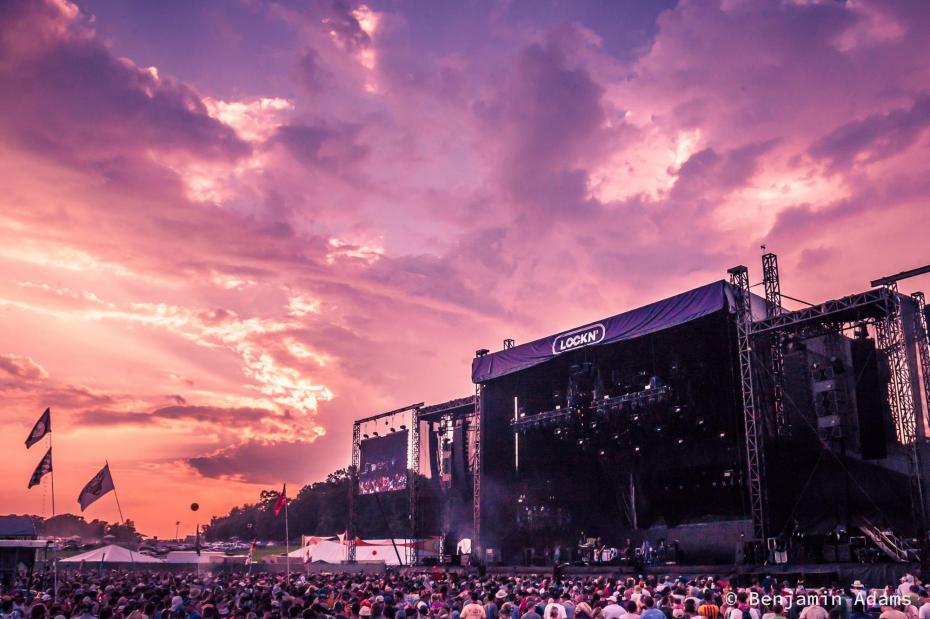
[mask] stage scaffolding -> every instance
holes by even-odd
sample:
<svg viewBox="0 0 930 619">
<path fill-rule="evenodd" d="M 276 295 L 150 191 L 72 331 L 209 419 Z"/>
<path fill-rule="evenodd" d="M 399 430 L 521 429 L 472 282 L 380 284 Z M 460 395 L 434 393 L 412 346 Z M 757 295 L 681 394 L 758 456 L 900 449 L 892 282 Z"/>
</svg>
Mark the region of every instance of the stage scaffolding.
<svg viewBox="0 0 930 619">
<path fill-rule="evenodd" d="M 899 444 L 903 446 L 907 458 L 912 516 L 919 530 L 926 527 L 926 513 L 916 411 L 902 318 L 902 298 L 897 289 L 898 280 L 930 271 L 929 266 L 871 282 L 876 288 L 794 311 L 783 311 L 776 257 L 767 253 L 763 258 L 763 280 L 766 296 L 766 318 L 753 320 L 750 301 L 748 269 L 741 265 L 728 270 L 736 298 L 736 312 L 746 454 L 746 473 L 754 532 L 759 540 L 764 540 L 768 522 L 765 494 L 764 430 L 758 410 L 759 402 L 753 383 L 754 363 L 760 360 L 753 350 L 757 343 L 761 346 L 767 338 L 770 352 L 766 368 L 773 379 L 776 435 L 785 433 L 783 402 L 780 396 L 783 373 L 783 341 L 788 334 L 803 338 L 840 332 L 852 326 L 870 324 L 875 328 L 878 348 L 885 354 L 891 372 L 888 400 Z M 930 404 L 930 352 L 921 292 L 911 296 L 915 306 L 915 331 L 926 401 Z"/>
<path fill-rule="evenodd" d="M 357 505 L 359 494 L 359 480 L 361 429 L 363 425 L 409 412 L 411 418 L 408 441 L 407 490 L 409 497 L 409 531 L 411 542 L 407 554 L 407 563 L 414 566 L 418 560 L 418 545 L 416 541 L 419 536 L 419 487 L 420 411 L 424 404 L 420 402 L 354 421 L 352 436 L 352 467 L 350 471 L 349 508 L 347 527 L 347 549 L 346 558 L 348 563 L 356 563 L 356 547 L 358 536 L 358 520 Z"/>
</svg>

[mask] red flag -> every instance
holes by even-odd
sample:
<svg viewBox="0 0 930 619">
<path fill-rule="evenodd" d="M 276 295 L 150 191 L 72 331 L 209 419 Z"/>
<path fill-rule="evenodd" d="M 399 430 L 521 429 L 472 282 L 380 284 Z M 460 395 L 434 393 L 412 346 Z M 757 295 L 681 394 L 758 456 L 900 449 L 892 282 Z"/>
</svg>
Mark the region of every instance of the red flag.
<svg viewBox="0 0 930 619">
<path fill-rule="evenodd" d="M 286 483 L 282 486 L 282 490 L 274 506 L 274 511 L 276 517 L 285 506 L 287 502 L 286 489 Z"/>
</svg>

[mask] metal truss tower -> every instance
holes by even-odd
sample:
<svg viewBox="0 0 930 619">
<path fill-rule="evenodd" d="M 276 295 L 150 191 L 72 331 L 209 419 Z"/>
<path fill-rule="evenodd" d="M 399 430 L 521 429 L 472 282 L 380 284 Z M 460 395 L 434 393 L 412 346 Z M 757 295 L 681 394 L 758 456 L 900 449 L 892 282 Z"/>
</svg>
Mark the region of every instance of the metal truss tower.
<svg viewBox="0 0 930 619">
<path fill-rule="evenodd" d="M 926 521 L 920 457 L 917 436 L 917 423 L 915 406 L 910 381 L 911 376 L 909 366 L 903 327 L 901 305 L 896 280 L 881 284 L 888 292 L 885 317 L 876 323 L 878 345 L 888 360 L 891 377 L 888 387 L 888 398 L 899 444 L 904 446 L 907 458 L 910 488 L 912 515 L 917 526 L 922 528 Z"/>
<path fill-rule="evenodd" d="M 351 464 L 349 475 L 350 479 L 347 532 L 346 538 L 347 548 L 346 559 L 348 563 L 355 563 L 356 559 L 357 515 L 357 509 L 356 504 L 358 496 L 358 489 L 360 458 L 360 423 L 356 421 L 353 425 L 352 441 Z"/>
<path fill-rule="evenodd" d="M 409 499 L 411 542 L 408 552 L 408 565 L 417 565 L 419 558 L 419 549 L 418 542 L 420 530 L 419 513 L 419 494 L 420 486 L 419 482 L 420 470 L 420 410 L 418 406 L 411 410 L 410 449 L 410 467 L 408 475 L 410 484 L 408 489 Z"/>
<path fill-rule="evenodd" d="M 930 415 L 930 411 L 926 411 L 930 406 L 930 340 L 928 337 L 925 308 L 926 307 L 924 293 L 922 292 L 915 292 L 910 296 L 914 301 L 916 308 L 914 319 L 915 323 L 915 328 L 924 395 L 924 399 L 926 406 L 925 411 L 925 415 Z"/>
<path fill-rule="evenodd" d="M 730 283 L 733 287 L 736 296 L 738 349 L 742 398 L 748 487 L 752 520 L 755 538 L 764 541 L 766 536 L 766 505 L 765 496 L 763 443 L 760 420 L 753 387 L 752 348 L 752 324 L 751 301 L 748 269 L 741 265 L 729 269 Z"/>
<path fill-rule="evenodd" d="M 770 353 L 769 358 L 772 383 L 772 400 L 774 413 L 775 431 L 780 436 L 786 436 L 789 430 L 784 408 L 784 334 L 776 331 L 770 335 Z M 772 318 L 779 316 L 783 313 L 777 257 L 774 253 L 767 253 L 762 256 L 763 279 L 766 301 L 766 318 Z"/>
<path fill-rule="evenodd" d="M 482 420 L 482 385 L 476 383 L 474 427 L 475 436 L 473 466 L 473 538 L 472 543 L 473 553 L 480 557 L 482 548 L 481 539 L 481 482 Z"/>
</svg>

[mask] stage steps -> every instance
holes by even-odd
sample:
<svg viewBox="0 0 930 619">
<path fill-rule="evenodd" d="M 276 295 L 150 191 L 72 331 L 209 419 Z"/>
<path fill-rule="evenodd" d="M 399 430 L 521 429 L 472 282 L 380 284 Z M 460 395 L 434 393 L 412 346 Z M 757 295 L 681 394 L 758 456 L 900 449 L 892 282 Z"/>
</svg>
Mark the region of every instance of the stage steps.
<svg viewBox="0 0 930 619">
<path fill-rule="evenodd" d="M 907 544 L 905 540 L 894 534 L 892 531 L 883 529 L 866 520 L 858 528 L 881 550 L 890 558 L 896 562 L 901 563 L 912 561 L 920 561 L 916 551 Z"/>
</svg>

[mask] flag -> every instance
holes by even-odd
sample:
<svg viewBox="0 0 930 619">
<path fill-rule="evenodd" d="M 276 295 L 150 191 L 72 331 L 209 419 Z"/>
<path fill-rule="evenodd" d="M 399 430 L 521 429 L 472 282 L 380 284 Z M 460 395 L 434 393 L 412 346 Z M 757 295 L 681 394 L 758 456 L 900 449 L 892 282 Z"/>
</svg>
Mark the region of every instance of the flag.
<svg viewBox="0 0 930 619">
<path fill-rule="evenodd" d="M 274 513 L 276 517 L 285 506 L 287 502 L 286 491 L 286 483 L 282 486 L 282 490 L 274 506 Z"/>
<path fill-rule="evenodd" d="M 43 476 L 52 471 L 52 452 L 50 447 L 47 452 L 35 469 L 30 479 L 28 486 L 30 489 L 34 486 L 39 484 Z"/>
<path fill-rule="evenodd" d="M 45 410 L 36 422 L 25 442 L 25 445 L 27 449 L 42 439 L 45 435 L 51 431 L 50 408 L 46 408 Z"/>
<path fill-rule="evenodd" d="M 85 486 L 82 490 L 78 498 L 81 509 L 83 511 L 94 502 L 108 492 L 114 490 L 114 485 L 108 465 L 107 463 Z"/>
</svg>

